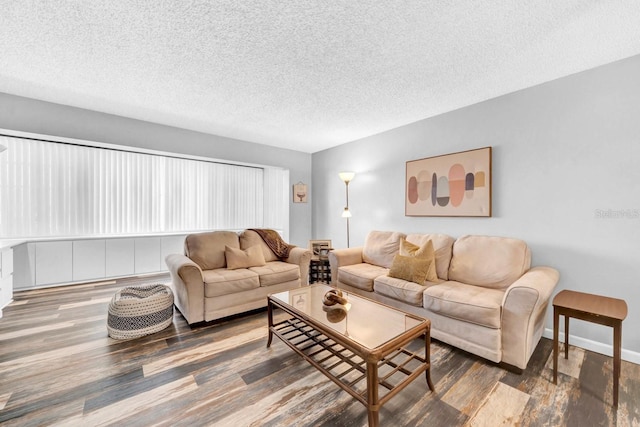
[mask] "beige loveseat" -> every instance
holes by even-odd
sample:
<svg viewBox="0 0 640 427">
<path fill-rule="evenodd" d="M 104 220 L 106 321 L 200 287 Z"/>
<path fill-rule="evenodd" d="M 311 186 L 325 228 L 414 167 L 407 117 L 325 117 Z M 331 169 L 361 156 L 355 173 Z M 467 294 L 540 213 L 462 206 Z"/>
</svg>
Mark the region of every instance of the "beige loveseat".
<svg viewBox="0 0 640 427">
<path fill-rule="evenodd" d="M 432 323 L 432 337 L 494 362 L 499 362 L 521 370 L 525 368 L 544 330 L 546 312 L 550 298 L 559 278 L 558 270 L 548 267 L 530 267 L 531 255 L 528 246 L 521 240 L 511 238 L 467 235 L 456 239 L 444 234 L 404 234 L 396 232 L 371 231 L 367 237 L 363 247 L 333 250 L 329 256 L 333 284 L 342 289 L 360 294 L 398 308 L 430 319 Z M 401 238 L 422 248 L 431 240 L 435 253 L 435 274 L 432 282 L 416 283 L 388 275 L 401 246 Z"/>
<path fill-rule="evenodd" d="M 219 231 L 187 235 L 185 242 L 185 254 L 171 254 L 166 257 L 166 263 L 171 274 L 176 306 L 190 324 L 203 321 L 209 321 L 266 306 L 268 294 L 298 288 L 308 283 L 308 275 L 311 253 L 308 249 L 293 247 L 286 258 L 280 259 L 257 232 L 252 230 L 246 230 L 239 234 L 229 231 Z"/>
</svg>

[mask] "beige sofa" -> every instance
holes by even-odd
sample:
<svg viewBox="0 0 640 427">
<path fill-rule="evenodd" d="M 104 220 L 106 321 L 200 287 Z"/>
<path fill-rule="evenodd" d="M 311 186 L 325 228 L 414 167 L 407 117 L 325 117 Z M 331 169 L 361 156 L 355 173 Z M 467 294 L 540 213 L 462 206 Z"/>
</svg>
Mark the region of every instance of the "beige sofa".
<svg viewBox="0 0 640 427">
<path fill-rule="evenodd" d="M 259 234 L 252 230 L 246 230 L 239 234 L 229 231 L 219 231 L 187 235 L 185 242 L 185 254 L 169 254 L 165 260 L 172 278 L 172 286 L 175 297 L 175 304 L 189 324 L 217 319 L 266 306 L 268 294 L 284 291 L 307 285 L 311 251 L 297 247 L 292 248 L 287 259 L 281 259 L 272 251 Z"/>
<path fill-rule="evenodd" d="M 517 371 L 525 368 L 544 331 L 546 312 L 550 298 L 559 278 L 558 270 L 548 267 L 530 267 L 531 253 L 525 242 L 511 238 L 467 235 L 456 239 L 444 234 L 404 234 L 396 232 L 371 231 L 367 237 L 363 247 L 333 250 L 329 256 L 333 284 L 342 289 L 360 294 L 406 311 L 429 318 L 432 323 L 432 337 L 494 362 L 500 362 Z M 435 268 L 438 279 L 432 282 L 416 283 L 388 276 L 403 237 L 409 242 L 422 247 L 431 239 L 435 250 Z"/>
</svg>

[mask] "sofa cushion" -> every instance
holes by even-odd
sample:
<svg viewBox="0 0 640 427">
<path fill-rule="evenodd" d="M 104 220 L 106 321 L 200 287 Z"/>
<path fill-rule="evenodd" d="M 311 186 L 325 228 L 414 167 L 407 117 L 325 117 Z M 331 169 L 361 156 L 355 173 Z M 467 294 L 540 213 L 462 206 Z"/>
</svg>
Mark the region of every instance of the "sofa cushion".
<svg viewBox="0 0 640 427">
<path fill-rule="evenodd" d="M 388 275 L 389 270 L 386 268 L 364 263 L 356 264 L 339 267 L 338 271 L 337 280 L 345 284 L 361 289 L 369 291 L 373 291 L 373 282 L 376 277 Z"/>
<path fill-rule="evenodd" d="M 300 278 L 300 270 L 298 264 L 292 264 L 280 261 L 267 262 L 264 266 L 258 266 L 249 268 L 249 270 L 258 274 L 261 287 L 262 286 L 269 286 L 296 280 Z"/>
<path fill-rule="evenodd" d="M 225 256 L 228 269 L 233 269 L 254 267 L 266 265 L 263 253 L 261 249 L 258 245 L 255 245 L 243 250 L 226 246 L 225 249 Z"/>
<path fill-rule="evenodd" d="M 531 256 L 529 249 L 524 241 L 512 238 L 468 235 L 457 239 L 453 247 L 453 255 L 449 275 L 449 280 L 496 289 L 506 289 L 530 268 Z"/>
<path fill-rule="evenodd" d="M 434 264 L 428 259 L 401 255 L 397 254 L 394 258 L 393 262 L 388 274 L 389 277 L 401 279 L 422 285 L 426 279 L 429 268 Z"/>
<path fill-rule="evenodd" d="M 430 282 L 424 282 L 424 285 L 420 285 L 414 282 L 404 280 L 388 276 L 379 276 L 374 281 L 374 285 L 373 286 L 375 293 L 386 296 L 411 305 L 421 307 L 423 306 L 423 294 L 427 286 L 435 284 Z"/>
<path fill-rule="evenodd" d="M 491 328 L 501 328 L 501 307 L 504 294 L 503 290 L 490 289 L 453 281 L 449 281 L 427 287 L 423 294 L 423 307 L 440 315 L 472 323 Z"/>
<path fill-rule="evenodd" d="M 203 271 L 203 279 L 205 283 L 205 297 L 214 297 L 259 288 L 260 284 L 258 274 L 247 269 L 241 269 L 231 270 L 224 268 Z"/>
<path fill-rule="evenodd" d="M 448 280 L 448 274 L 452 253 L 453 244 L 455 240 L 450 236 L 443 234 L 407 234 L 406 241 L 422 247 L 428 240 L 432 241 L 435 253 L 436 272 L 439 278 L 444 280 Z"/>
<path fill-rule="evenodd" d="M 196 263 L 203 270 L 209 270 L 226 267 L 225 246 L 236 248 L 240 247 L 238 235 L 234 232 L 228 231 L 216 231 L 211 232 L 192 234 L 188 235 L 185 239 L 185 255 Z"/>
<path fill-rule="evenodd" d="M 363 261 L 366 263 L 385 268 L 390 268 L 393 261 L 393 257 L 399 252 L 400 239 L 405 235 L 398 232 L 376 231 L 371 231 L 366 237 L 362 253 Z"/>
<path fill-rule="evenodd" d="M 432 282 L 438 282 L 438 277 L 436 271 L 434 247 L 432 240 L 427 240 L 427 242 L 420 246 L 407 241 L 406 239 L 402 238 L 400 242 L 400 256 L 408 256 L 426 260 L 427 264 L 427 269 L 425 279 L 421 281 L 411 280 L 419 284 L 420 284 L 426 280 Z M 397 277 L 396 276 L 389 274 L 393 277 Z M 394 257 L 394 265 L 396 261 Z"/>
<path fill-rule="evenodd" d="M 258 233 L 252 230 L 245 230 L 239 235 L 240 248 L 245 249 L 257 245 L 261 248 L 266 262 L 274 261 L 278 261 L 279 259 L 268 246 L 260 236 Z"/>
</svg>

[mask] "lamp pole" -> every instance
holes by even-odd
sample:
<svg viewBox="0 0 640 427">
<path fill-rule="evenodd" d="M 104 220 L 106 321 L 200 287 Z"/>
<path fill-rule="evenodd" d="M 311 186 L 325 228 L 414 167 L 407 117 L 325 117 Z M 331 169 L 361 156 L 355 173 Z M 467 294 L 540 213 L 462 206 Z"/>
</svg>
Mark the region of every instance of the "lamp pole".
<svg viewBox="0 0 640 427">
<path fill-rule="evenodd" d="M 348 189 L 349 181 L 345 181 L 346 193 L 346 213 L 347 211 L 348 215 L 346 218 L 347 241 L 347 248 L 351 247 L 350 246 L 350 236 L 349 223 L 351 214 L 349 210 L 349 193 Z"/>
<path fill-rule="evenodd" d="M 354 177 L 356 173 L 350 172 L 340 172 L 339 175 L 341 179 L 345 184 L 346 198 L 346 206 L 341 217 L 346 218 L 347 238 L 347 248 L 351 247 L 350 246 L 350 239 L 349 220 L 351 216 L 351 213 L 349 209 L 349 192 L 348 187 L 350 182 Z"/>
</svg>

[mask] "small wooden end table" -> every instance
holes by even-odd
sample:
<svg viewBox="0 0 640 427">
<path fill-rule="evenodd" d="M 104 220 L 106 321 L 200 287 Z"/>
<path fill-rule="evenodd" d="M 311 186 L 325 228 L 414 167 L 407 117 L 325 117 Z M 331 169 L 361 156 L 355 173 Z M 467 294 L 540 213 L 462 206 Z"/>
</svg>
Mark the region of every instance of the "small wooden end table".
<svg viewBox="0 0 640 427">
<path fill-rule="evenodd" d="M 569 290 L 563 290 L 554 297 L 553 302 L 554 311 L 553 366 L 553 382 L 557 385 L 557 375 L 559 344 L 559 316 L 563 314 L 565 322 L 564 328 L 565 336 L 565 359 L 568 359 L 569 341 L 569 321 L 570 317 L 612 327 L 614 332 L 613 347 L 613 406 L 618 407 L 618 396 L 619 380 L 621 369 L 621 349 L 622 321 L 627 317 L 627 305 L 624 300 Z"/>
<path fill-rule="evenodd" d="M 309 284 L 320 283 L 324 283 L 329 284 L 331 281 L 331 275 L 330 264 L 328 258 L 312 258 L 310 262 L 309 275 Z"/>
</svg>

